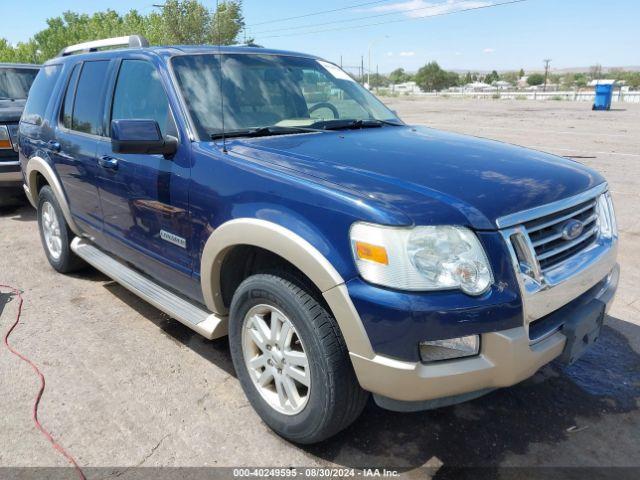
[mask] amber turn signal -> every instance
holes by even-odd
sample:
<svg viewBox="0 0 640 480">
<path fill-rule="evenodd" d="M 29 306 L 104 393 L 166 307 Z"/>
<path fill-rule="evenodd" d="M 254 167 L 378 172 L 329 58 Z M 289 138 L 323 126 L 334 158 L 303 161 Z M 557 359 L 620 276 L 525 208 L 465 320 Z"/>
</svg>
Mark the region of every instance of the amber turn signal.
<svg viewBox="0 0 640 480">
<path fill-rule="evenodd" d="M 388 265 L 388 256 L 385 248 L 380 246 L 374 245 L 365 242 L 357 241 L 355 242 L 357 257 L 362 260 L 366 260 L 385 265 Z"/>
</svg>

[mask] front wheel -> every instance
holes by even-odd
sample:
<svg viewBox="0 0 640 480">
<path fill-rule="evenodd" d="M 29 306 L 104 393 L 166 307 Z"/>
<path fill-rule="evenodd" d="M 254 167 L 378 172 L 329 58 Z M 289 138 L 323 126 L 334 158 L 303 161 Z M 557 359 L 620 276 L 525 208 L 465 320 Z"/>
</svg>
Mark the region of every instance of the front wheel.
<svg viewBox="0 0 640 480">
<path fill-rule="evenodd" d="M 230 315 L 229 338 L 234 366 L 243 389 L 253 407 L 265 422 L 279 435 L 294 442 L 308 444 L 321 441 L 344 429 L 358 417 L 369 395 L 358 384 L 346 348 L 335 319 L 307 290 L 278 276 L 267 274 L 259 274 L 248 278 L 239 286 L 233 298 Z"/>
</svg>

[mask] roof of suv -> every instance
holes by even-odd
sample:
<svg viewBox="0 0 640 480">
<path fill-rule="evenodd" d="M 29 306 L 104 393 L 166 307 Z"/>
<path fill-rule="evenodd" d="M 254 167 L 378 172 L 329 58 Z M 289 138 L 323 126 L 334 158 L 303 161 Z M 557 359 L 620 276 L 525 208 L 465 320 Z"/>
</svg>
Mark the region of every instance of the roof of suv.
<svg viewBox="0 0 640 480">
<path fill-rule="evenodd" d="M 104 58 L 123 57 L 132 54 L 154 54 L 161 57 L 166 58 L 173 56 L 187 54 L 244 54 L 292 56 L 318 59 L 319 57 L 313 55 L 296 52 L 238 45 L 234 46 L 198 45 L 177 45 L 175 46 L 158 46 L 138 48 L 123 48 L 103 50 L 94 52 L 79 53 L 50 59 L 45 64 L 59 63 L 74 60 L 94 58 Z"/>
</svg>

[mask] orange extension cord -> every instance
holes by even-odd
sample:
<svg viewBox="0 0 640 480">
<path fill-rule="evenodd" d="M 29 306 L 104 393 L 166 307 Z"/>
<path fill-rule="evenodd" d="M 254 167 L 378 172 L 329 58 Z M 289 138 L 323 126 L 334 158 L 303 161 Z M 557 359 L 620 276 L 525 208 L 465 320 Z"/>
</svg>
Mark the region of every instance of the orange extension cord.
<svg viewBox="0 0 640 480">
<path fill-rule="evenodd" d="M 0 288 L 8 289 L 18 300 L 18 311 L 14 322 L 7 331 L 4 337 L 4 343 L 8 350 L 23 361 L 30 365 L 39 378 L 40 386 L 33 405 L 32 416 L 35 425 L 38 429 L 52 445 L 54 449 L 60 453 L 72 464 L 81 480 L 86 480 L 84 473 L 72 455 L 67 452 L 53 437 L 51 433 L 43 427 L 38 418 L 38 410 L 39 404 L 45 389 L 45 377 L 35 363 L 12 347 L 9 343 L 8 339 L 17 326 L 20 320 L 24 301 L 20 291 L 14 287 L 0 284 Z"/>
</svg>

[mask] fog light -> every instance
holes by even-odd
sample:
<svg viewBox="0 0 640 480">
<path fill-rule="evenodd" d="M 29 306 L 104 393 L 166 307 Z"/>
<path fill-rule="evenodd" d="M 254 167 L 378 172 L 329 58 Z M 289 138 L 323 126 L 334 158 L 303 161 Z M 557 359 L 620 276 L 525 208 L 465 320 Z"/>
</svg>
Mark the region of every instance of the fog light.
<svg viewBox="0 0 640 480">
<path fill-rule="evenodd" d="M 479 354 L 480 339 L 478 335 L 471 335 L 469 336 L 442 340 L 424 341 L 420 343 L 420 355 L 423 362 L 431 362 L 473 356 Z"/>
</svg>

